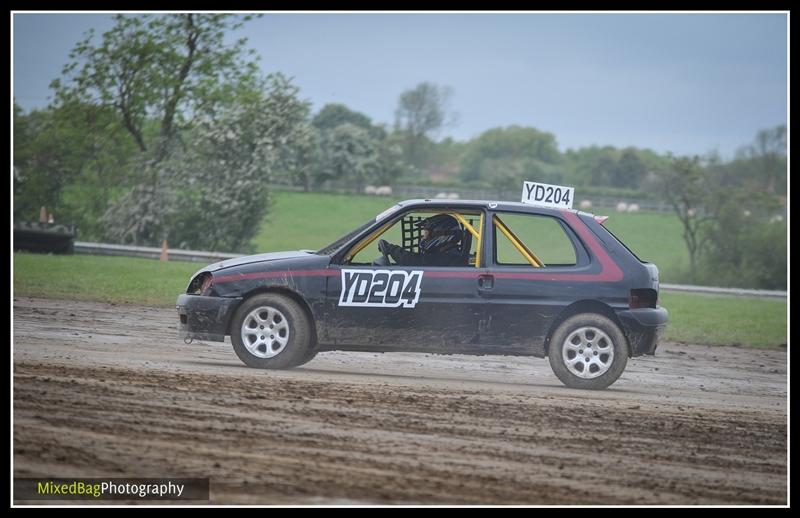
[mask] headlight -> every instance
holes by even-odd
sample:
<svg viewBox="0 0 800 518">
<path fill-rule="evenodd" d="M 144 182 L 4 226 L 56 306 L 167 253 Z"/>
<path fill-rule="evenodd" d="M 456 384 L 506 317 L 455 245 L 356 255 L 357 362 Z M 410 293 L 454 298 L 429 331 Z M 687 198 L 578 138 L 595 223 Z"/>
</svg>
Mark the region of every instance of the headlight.
<svg viewBox="0 0 800 518">
<path fill-rule="evenodd" d="M 212 284 L 213 278 L 214 277 L 210 274 L 206 274 L 203 280 L 201 290 L 201 295 L 207 295 L 210 290 Z"/>
<path fill-rule="evenodd" d="M 212 284 L 213 278 L 212 274 L 208 272 L 204 272 L 192 279 L 187 290 L 187 294 L 198 295 L 207 295 L 210 290 Z"/>
</svg>

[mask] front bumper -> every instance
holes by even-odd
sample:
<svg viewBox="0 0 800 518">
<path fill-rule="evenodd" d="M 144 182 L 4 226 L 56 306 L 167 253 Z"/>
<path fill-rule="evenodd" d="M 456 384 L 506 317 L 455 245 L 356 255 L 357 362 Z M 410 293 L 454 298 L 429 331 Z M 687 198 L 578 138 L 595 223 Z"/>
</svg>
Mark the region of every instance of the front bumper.
<svg viewBox="0 0 800 518">
<path fill-rule="evenodd" d="M 617 312 L 631 347 L 631 356 L 654 355 L 658 344 L 664 335 L 668 318 L 668 311 L 662 307 L 655 308 L 641 308 Z"/>
<path fill-rule="evenodd" d="M 182 294 L 177 298 L 176 307 L 179 314 L 179 328 L 182 338 L 215 341 L 224 341 L 228 324 L 233 313 L 243 298 L 227 298 Z"/>
</svg>

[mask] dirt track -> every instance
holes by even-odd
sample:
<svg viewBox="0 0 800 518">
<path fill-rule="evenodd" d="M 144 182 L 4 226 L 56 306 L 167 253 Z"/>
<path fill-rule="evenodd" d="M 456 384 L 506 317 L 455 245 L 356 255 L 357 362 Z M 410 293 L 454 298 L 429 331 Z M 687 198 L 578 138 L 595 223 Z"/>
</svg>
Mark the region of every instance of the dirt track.
<svg viewBox="0 0 800 518">
<path fill-rule="evenodd" d="M 544 360 L 534 358 L 446 356 L 419 354 L 323 353 L 303 367 L 288 371 L 260 371 L 243 367 L 228 343 L 183 343 L 176 334 L 177 313 L 171 309 L 66 301 L 14 298 L 14 474 L 19 477 L 210 477 L 212 503 L 292 504 L 787 504 L 787 379 L 785 350 L 752 350 L 663 343 L 656 356 L 632 359 L 622 377 L 606 391 L 588 392 L 563 388 Z"/>
</svg>

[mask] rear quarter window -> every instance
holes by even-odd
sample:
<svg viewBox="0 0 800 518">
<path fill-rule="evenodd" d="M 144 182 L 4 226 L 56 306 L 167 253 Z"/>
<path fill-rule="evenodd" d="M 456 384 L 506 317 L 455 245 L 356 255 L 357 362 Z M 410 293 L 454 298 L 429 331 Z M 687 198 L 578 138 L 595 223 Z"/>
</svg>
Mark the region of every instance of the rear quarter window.
<svg viewBox="0 0 800 518">
<path fill-rule="evenodd" d="M 638 261 L 644 263 L 648 261 L 643 260 L 615 234 L 608 228 L 607 224 L 597 224 L 596 227 L 599 230 L 595 230 L 591 227 L 590 227 L 601 240 L 611 242 L 615 242 L 622 246 L 626 250 Z"/>
</svg>

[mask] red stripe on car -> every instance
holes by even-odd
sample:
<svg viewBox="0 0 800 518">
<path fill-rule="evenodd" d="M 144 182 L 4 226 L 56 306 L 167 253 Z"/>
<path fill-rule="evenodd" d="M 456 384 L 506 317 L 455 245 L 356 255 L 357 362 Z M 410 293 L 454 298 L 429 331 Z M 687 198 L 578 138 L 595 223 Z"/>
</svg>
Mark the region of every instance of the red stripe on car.
<svg viewBox="0 0 800 518">
<path fill-rule="evenodd" d="M 231 282 L 242 280 L 291 277 L 332 276 L 339 276 L 338 272 L 326 269 L 318 269 L 316 270 L 283 270 L 263 272 L 259 272 L 231 275 L 216 277 L 213 280 L 213 284 Z"/>
</svg>

